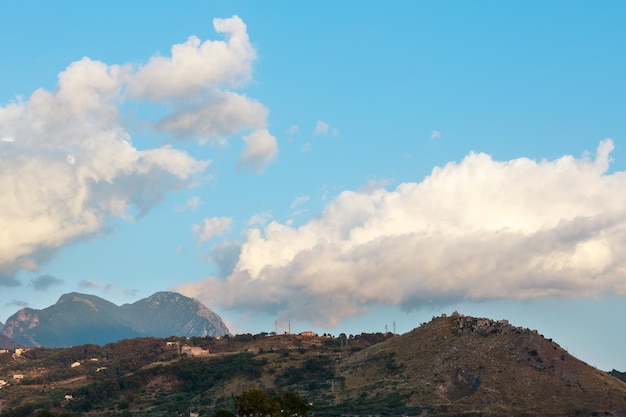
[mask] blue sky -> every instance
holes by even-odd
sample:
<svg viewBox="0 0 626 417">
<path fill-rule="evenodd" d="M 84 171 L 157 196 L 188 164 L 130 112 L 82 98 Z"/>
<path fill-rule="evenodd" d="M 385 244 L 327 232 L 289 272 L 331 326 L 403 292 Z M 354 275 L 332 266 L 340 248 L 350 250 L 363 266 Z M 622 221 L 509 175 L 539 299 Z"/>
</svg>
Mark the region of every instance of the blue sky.
<svg viewBox="0 0 626 417">
<path fill-rule="evenodd" d="M 625 6 L 620 2 L 372 2 L 277 3 L 200 1 L 140 3 L 24 2 L 4 5 L 0 34 L 0 194 L 0 322 L 22 307 L 45 308 L 70 290 L 94 294 L 123 305 L 162 290 L 175 290 L 197 298 L 219 313 L 235 333 L 280 330 L 357 333 L 389 329 L 404 333 L 437 315 L 454 311 L 500 319 L 537 330 L 600 369 L 626 369 L 623 355 L 626 282 L 626 142 L 626 54 L 623 49 Z"/>
</svg>

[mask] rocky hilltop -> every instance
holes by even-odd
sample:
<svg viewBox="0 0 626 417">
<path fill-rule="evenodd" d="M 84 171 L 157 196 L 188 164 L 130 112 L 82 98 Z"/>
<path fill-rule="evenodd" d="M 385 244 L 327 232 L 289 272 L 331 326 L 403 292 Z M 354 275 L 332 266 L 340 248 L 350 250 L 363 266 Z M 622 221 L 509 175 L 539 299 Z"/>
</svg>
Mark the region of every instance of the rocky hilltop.
<svg viewBox="0 0 626 417">
<path fill-rule="evenodd" d="M 77 293 L 63 294 L 55 304 L 42 310 L 23 308 L 8 319 L 1 333 L 17 342 L 27 346 L 63 347 L 93 343 L 102 344 L 124 339 L 148 336 L 158 337 L 179 336 L 220 336 L 230 333 L 219 316 L 196 300 L 174 292 L 160 292 L 131 304 L 118 306 L 97 296 Z"/>
<path fill-rule="evenodd" d="M 429 409 L 432 414 L 443 415 L 477 414 L 486 415 L 587 415 L 594 413 L 605 415 L 623 415 L 626 410 L 626 384 L 619 380 L 573 357 L 556 343 L 529 329 L 513 326 L 505 320 L 495 321 L 490 319 L 469 317 L 455 313 L 449 317 L 440 317 L 400 337 L 394 338 L 351 356 L 339 366 L 339 374 L 344 375 L 347 388 L 346 398 L 354 398 L 366 391 L 366 399 L 394 392 L 404 398 L 407 404 Z"/>
</svg>

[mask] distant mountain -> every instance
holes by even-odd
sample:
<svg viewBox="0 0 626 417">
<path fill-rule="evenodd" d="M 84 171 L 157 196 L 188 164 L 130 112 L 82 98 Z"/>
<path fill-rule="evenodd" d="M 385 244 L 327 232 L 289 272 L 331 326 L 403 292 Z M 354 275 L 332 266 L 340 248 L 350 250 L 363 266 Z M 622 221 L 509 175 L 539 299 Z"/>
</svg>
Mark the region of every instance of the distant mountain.
<svg viewBox="0 0 626 417">
<path fill-rule="evenodd" d="M 26 308 L 21 309 L 7 320 L 1 333 L 27 346 L 63 347 L 86 344 L 103 344 L 124 339 L 149 336 L 159 337 L 180 336 L 215 336 L 229 334 L 229 331 L 219 316 L 196 300 L 174 292 L 158 292 L 151 296 L 133 303 L 118 306 L 97 296 L 77 293 L 62 294 L 56 304 L 41 310 Z"/>
<path fill-rule="evenodd" d="M 0 334 L 0 349 L 13 349 L 17 348 L 24 347 L 24 346 L 16 342 L 12 339 L 2 334 Z"/>
<path fill-rule="evenodd" d="M 3 330 L 4 326 L 4 325 L 1 321 L 0 323 L 0 332 Z"/>
</svg>

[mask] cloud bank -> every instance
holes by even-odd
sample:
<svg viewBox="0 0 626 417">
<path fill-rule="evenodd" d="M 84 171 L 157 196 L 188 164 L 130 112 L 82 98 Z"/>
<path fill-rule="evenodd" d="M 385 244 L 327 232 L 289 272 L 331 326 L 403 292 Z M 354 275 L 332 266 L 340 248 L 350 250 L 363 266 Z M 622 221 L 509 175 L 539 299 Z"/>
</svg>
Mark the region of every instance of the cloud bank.
<svg viewBox="0 0 626 417">
<path fill-rule="evenodd" d="M 382 188 L 343 192 L 327 205 L 318 217 L 297 228 L 274 222 L 262 229 L 251 228 L 236 252 L 238 257 L 226 278 L 209 277 L 203 281 L 180 286 L 177 290 L 213 305 L 245 311 L 264 310 L 285 318 L 301 319 L 331 327 L 347 316 L 359 314 L 377 305 L 398 305 L 408 309 L 456 303 L 464 300 L 523 299 L 551 296 L 574 297 L 593 297 L 605 294 L 626 295 L 626 178 L 626 172 L 608 173 L 612 140 L 600 142 L 595 159 L 567 156 L 551 161 L 522 158 L 497 162 L 484 153 L 470 153 L 460 162 L 436 168 L 422 182 L 407 182 L 390 191 Z"/>
<path fill-rule="evenodd" d="M 143 66 L 111 65 L 85 58 L 72 63 L 58 75 L 58 82 L 53 90 L 37 89 L 27 100 L 18 99 L 0 108 L 0 231 L 0 285 L 16 285 L 15 273 L 22 269 L 35 270 L 58 249 L 74 241 L 97 234 L 114 217 L 129 219 L 145 213 L 161 199 L 164 193 L 186 186 L 209 165 L 209 161 L 197 160 L 190 155 L 169 145 L 139 149 L 133 145 L 121 106 L 157 106 L 162 119 L 141 121 L 149 130 L 164 132 L 175 138 L 202 141 L 221 141 L 233 134 L 244 134 L 241 161 L 259 171 L 277 155 L 276 141 L 266 128 L 267 109 L 260 103 L 230 89 L 242 87 L 251 77 L 251 64 L 257 56 L 249 41 L 245 24 L 236 16 L 228 19 L 214 19 L 215 31 L 224 34 L 225 40 L 201 42 L 196 36 L 171 48 L 171 56 L 154 56 Z"/>
</svg>

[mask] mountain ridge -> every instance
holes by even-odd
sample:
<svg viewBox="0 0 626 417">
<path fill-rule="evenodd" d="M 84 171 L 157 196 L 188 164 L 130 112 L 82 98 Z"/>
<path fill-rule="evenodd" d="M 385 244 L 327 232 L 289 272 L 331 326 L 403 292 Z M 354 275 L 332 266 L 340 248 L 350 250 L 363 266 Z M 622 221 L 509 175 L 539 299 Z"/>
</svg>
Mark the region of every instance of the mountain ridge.
<svg viewBox="0 0 626 417">
<path fill-rule="evenodd" d="M 73 292 L 61 295 L 56 303 L 43 309 L 23 308 L 7 319 L 3 329 L 0 333 L 25 346 L 65 347 L 90 343 L 103 344 L 123 339 L 150 336 L 157 337 L 180 336 L 213 336 L 230 334 L 229 330 L 218 315 L 196 300 L 173 292 L 159 292 L 130 304 L 118 306 L 111 302 L 95 295 Z"/>
</svg>

